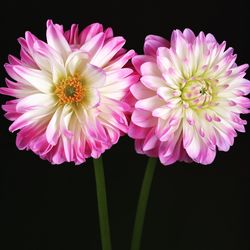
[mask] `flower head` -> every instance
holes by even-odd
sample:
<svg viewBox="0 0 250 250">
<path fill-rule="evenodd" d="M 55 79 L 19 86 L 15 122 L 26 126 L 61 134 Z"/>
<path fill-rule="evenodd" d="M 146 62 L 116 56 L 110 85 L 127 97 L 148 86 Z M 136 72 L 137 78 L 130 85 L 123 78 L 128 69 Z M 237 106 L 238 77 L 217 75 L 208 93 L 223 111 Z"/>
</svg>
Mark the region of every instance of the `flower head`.
<svg viewBox="0 0 250 250">
<path fill-rule="evenodd" d="M 20 60 L 13 56 L 9 56 L 9 63 L 5 65 L 6 71 L 14 81 L 6 79 L 7 88 L 1 88 L 0 93 L 15 97 L 15 99 L 7 102 L 2 108 L 7 112 L 6 117 L 13 122 L 10 128 L 11 132 L 18 130 L 16 144 L 19 149 L 30 149 L 42 158 L 50 161 L 55 164 L 59 164 L 65 161 L 72 161 L 78 164 L 84 162 L 86 158 L 91 157 L 97 158 L 107 149 L 117 142 L 120 136 L 128 130 L 127 114 L 131 108 L 124 100 L 128 94 L 129 88 L 138 78 L 131 67 L 126 64 L 135 54 L 133 50 L 127 51 L 122 48 L 125 42 L 124 37 L 114 37 L 111 27 L 104 30 L 101 24 L 95 23 L 85 28 L 79 34 L 78 25 L 72 25 L 70 30 L 64 32 L 63 27 L 48 20 L 47 25 L 47 43 L 43 42 L 29 32 L 25 32 L 25 37 L 18 40 L 21 45 Z"/>
<path fill-rule="evenodd" d="M 232 48 L 226 49 L 226 43 L 219 44 L 211 33 L 206 35 L 202 32 L 196 37 L 190 29 L 186 29 L 182 32 L 178 30 L 173 31 L 170 43 L 162 37 L 151 35 L 146 37 L 144 48 L 145 55 L 139 55 L 134 57 L 132 62 L 141 76 L 140 81 L 131 87 L 131 91 L 136 100 L 129 131 L 129 135 L 136 140 L 136 152 L 159 158 L 165 166 L 178 160 L 183 161 L 193 161 L 204 164 L 209 164 L 215 159 L 216 149 L 223 151 L 228 151 L 237 135 L 236 131 L 243 132 L 246 121 L 240 118 L 240 114 L 249 113 L 250 101 L 246 96 L 250 91 L 250 82 L 244 78 L 248 65 L 237 66 L 235 62 L 236 58 Z"/>
</svg>

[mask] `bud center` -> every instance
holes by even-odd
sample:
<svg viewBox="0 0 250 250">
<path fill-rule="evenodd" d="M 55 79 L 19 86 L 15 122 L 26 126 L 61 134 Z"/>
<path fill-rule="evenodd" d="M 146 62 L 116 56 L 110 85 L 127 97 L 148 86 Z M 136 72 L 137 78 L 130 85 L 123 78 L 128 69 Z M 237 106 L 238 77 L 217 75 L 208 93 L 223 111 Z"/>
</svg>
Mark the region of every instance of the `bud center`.
<svg viewBox="0 0 250 250">
<path fill-rule="evenodd" d="M 197 106 L 198 107 L 202 107 L 208 104 L 210 104 L 213 98 L 213 90 L 209 81 L 203 80 L 191 80 L 187 81 L 182 89 L 182 100 L 189 104 L 189 106 L 193 107 Z"/>
</svg>

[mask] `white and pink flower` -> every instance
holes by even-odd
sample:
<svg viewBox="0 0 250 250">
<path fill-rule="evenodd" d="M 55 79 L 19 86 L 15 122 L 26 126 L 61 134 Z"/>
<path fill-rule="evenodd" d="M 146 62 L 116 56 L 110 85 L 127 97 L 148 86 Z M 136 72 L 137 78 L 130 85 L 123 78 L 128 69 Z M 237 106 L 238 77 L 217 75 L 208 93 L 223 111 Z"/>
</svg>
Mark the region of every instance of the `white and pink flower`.
<svg viewBox="0 0 250 250">
<path fill-rule="evenodd" d="M 190 29 L 185 29 L 183 33 L 178 30 L 173 31 L 170 43 L 162 37 L 151 35 L 146 37 L 144 48 L 145 55 L 135 56 L 132 61 L 135 67 L 141 76 L 141 80 L 130 88 L 136 101 L 130 124 L 129 135 L 135 139 L 135 146 L 138 153 L 145 154 L 152 157 L 159 157 L 162 164 L 168 165 L 177 161 L 193 161 L 203 164 L 209 164 L 215 159 L 216 149 L 227 152 L 233 144 L 238 131 L 245 132 L 246 121 L 240 118 L 240 114 L 249 113 L 250 101 L 246 96 L 250 91 L 250 82 L 244 78 L 248 65 L 237 66 L 235 62 L 236 58 L 232 48 L 226 49 L 226 42 L 219 44 L 211 33 L 206 35 L 202 32 L 196 37 Z"/>
<path fill-rule="evenodd" d="M 79 33 L 77 24 L 72 25 L 70 30 L 64 32 L 63 26 L 51 23 L 50 19 L 47 23 L 47 43 L 43 42 L 29 32 L 25 32 L 25 38 L 18 38 L 21 45 L 20 60 L 13 56 L 9 56 L 9 63 L 5 65 L 6 71 L 14 81 L 6 79 L 7 86 L 0 89 L 1 94 L 13 96 L 15 100 L 7 101 L 3 108 L 6 112 L 6 117 L 13 122 L 10 128 L 11 132 L 19 130 L 16 141 L 17 147 L 22 150 L 24 149 L 31 150 L 37 154 L 43 159 L 47 159 L 54 164 L 73 161 L 77 164 L 84 162 L 86 158 L 91 157 L 97 158 L 107 149 L 117 142 L 120 136 L 128 131 L 128 124 L 127 115 L 131 108 L 124 100 L 127 96 L 131 85 L 138 81 L 138 77 L 127 63 L 136 53 L 132 50 L 127 52 L 123 47 L 126 40 L 122 37 L 114 37 L 111 27 L 104 30 L 101 24 L 95 23 L 87 27 Z"/>
</svg>

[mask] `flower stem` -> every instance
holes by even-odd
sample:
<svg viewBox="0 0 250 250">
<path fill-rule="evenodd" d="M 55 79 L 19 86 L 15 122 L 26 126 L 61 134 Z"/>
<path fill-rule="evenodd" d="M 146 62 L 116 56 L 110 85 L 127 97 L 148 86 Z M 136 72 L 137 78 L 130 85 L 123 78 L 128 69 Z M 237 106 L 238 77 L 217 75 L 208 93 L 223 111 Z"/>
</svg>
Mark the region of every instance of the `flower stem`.
<svg viewBox="0 0 250 250">
<path fill-rule="evenodd" d="M 146 212 L 147 203 L 153 177 L 157 160 L 156 158 L 149 158 L 148 161 L 144 176 L 144 178 L 141 189 L 140 194 L 139 200 L 138 202 L 136 215 L 135 220 L 131 245 L 131 250 L 140 250 L 141 240 L 143 228 L 145 214 Z"/>
<path fill-rule="evenodd" d="M 102 158 L 101 157 L 97 159 L 93 159 L 96 184 L 97 197 L 98 205 L 99 218 L 100 230 L 102 246 L 102 250 L 111 250 L 111 241 L 109 224 L 109 220 L 107 204 L 105 181 Z"/>
</svg>

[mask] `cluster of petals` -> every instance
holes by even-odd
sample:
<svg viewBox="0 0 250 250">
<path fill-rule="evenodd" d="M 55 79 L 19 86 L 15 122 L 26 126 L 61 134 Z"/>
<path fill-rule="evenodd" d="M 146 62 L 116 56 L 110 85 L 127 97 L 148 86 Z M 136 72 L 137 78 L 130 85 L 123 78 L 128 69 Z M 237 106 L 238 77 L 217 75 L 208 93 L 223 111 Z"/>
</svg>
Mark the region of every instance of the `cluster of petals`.
<svg viewBox="0 0 250 250">
<path fill-rule="evenodd" d="M 0 93 L 15 97 L 2 106 L 6 112 L 5 116 L 13 122 L 9 128 L 11 132 L 18 131 L 16 140 L 17 148 L 31 150 L 42 158 L 47 160 L 54 164 L 59 164 L 66 161 L 80 164 L 90 157 L 98 158 L 103 152 L 117 142 L 120 136 L 128 132 L 128 116 L 131 108 L 126 99 L 129 94 L 129 89 L 131 85 L 138 81 L 138 76 L 128 62 L 136 53 L 132 50 L 126 51 L 123 47 L 125 40 L 122 36 L 114 37 L 111 27 L 104 30 L 101 24 L 95 23 L 88 26 L 79 33 L 78 25 L 72 25 L 70 30 L 64 31 L 63 26 L 56 24 L 49 20 L 47 23 L 46 42 L 44 42 L 29 32 L 25 32 L 25 38 L 18 39 L 21 46 L 20 59 L 9 55 L 9 62 L 4 66 L 11 79 L 6 79 L 7 87 L 0 88 Z"/>
<path fill-rule="evenodd" d="M 151 157 L 159 157 L 162 164 L 168 165 L 178 161 L 188 162 L 193 161 L 203 164 L 210 164 L 215 158 L 217 149 L 221 151 L 228 151 L 233 144 L 238 131 L 245 132 L 246 121 L 242 119 L 239 115 L 249 113 L 250 101 L 246 96 L 250 91 L 250 82 L 244 78 L 245 72 L 248 67 L 246 64 L 239 66 L 235 63 L 236 57 L 232 48 L 226 49 L 226 43 L 218 43 L 213 35 L 200 32 L 197 37 L 190 29 L 186 29 L 182 32 L 178 30 L 173 31 L 170 42 L 160 36 L 150 35 L 146 37 L 144 47 L 144 55 L 137 55 L 131 60 L 134 66 L 141 76 L 140 81 L 129 88 L 135 99 L 135 106 L 132 114 L 129 132 L 129 136 L 135 139 L 136 153 L 145 154 Z"/>
</svg>

